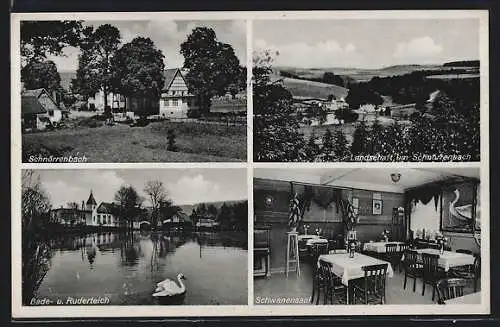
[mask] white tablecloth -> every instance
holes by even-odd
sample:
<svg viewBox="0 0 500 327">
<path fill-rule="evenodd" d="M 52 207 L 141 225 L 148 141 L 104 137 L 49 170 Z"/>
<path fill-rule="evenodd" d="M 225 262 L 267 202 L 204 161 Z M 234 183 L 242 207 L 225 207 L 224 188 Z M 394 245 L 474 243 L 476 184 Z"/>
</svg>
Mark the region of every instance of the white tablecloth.
<svg viewBox="0 0 500 327">
<path fill-rule="evenodd" d="M 432 249 L 428 248 L 429 249 L 419 249 L 415 251 L 420 254 L 425 253 L 432 254 L 436 254 L 440 256 L 438 260 L 438 265 L 446 271 L 453 267 L 468 265 L 473 265 L 475 259 L 473 255 L 467 254 L 448 251 L 444 251 L 443 254 L 440 254 L 440 250 L 436 249 Z"/>
<path fill-rule="evenodd" d="M 309 239 L 306 241 L 306 245 L 309 246 L 315 244 L 323 244 L 328 243 L 328 240 L 323 238 L 319 238 L 315 239 Z"/>
<path fill-rule="evenodd" d="M 397 251 L 398 250 L 399 251 L 400 250 L 399 246 L 405 243 L 401 242 L 371 242 L 369 243 L 365 243 L 362 250 L 367 251 L 381 253 L 385 253 L 386 251 L 386 244 L 394 244 L 398 245 Z"/>
<path fill-rule="evenodd" d="M 348 253 L 343 253 L 341 254 L 330 254 L 320 255 L 318 259 L 318 266 L 319 264 L 319 260 L 323 260 L 332 264 L 332 272 L 337 276 L 341 277 L 343 284 L 347 286 L 349 281 L 350 280 L 364 277 L 364 272 L 361 268 L 364 266 L 381 264 L 388 263 L 387 276 L 392 277 L 393 275 L 393 270 L 391 266 L 388 262 L 381 260 L 359 253 L 355 253 L 354 258 L 350 258 Z"/>
<path fill-rule="evenodd" d="M 445 301 L 446 304 L 481 304 L 481 293 L 479 292 L 475 292 L 477 293 L 473 293 L 463 296 L 459 297 Z"/>
</svg>

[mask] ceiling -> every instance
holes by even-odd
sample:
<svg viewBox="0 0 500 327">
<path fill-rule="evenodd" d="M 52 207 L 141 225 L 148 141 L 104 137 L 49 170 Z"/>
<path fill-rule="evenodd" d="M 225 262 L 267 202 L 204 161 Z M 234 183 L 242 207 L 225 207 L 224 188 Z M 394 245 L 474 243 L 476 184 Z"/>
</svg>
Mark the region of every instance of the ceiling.
<svg viewBox="0 0 500 327">
<path fill-rule="evenodd" d="M 407 189 L 432 182 L 458 177 L 480 178 L 480 172 L 479 168 L 470 168 L 465 168 L 338 168 L 334 169 L 322 168 L 296 168 L 292 169 L 258 168 L 254 169 L 254 177 L 261 178 L 283 180 L 334 186 L 402 193 Z M 391 179 L 391 173 L 397 173 L 401 174 L 400 180 L 395 184 Z"/>
</svg>

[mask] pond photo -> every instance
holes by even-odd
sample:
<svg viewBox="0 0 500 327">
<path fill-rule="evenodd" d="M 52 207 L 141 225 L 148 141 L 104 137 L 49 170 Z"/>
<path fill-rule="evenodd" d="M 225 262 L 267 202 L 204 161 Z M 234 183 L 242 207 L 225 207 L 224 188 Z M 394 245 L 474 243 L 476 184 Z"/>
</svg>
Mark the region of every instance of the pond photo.
<svg viewBox="0 0 500 327">
<path fill-rule="evenodd" d="M 22 170 L 22 301 L 24 306 L 51 305 L 160 305 L 167 304 L 190 305 L 245 305 L 247 301 L 247 214 L 246 169 L 179 169 L 121 170 L 98 169 L 94 170 Z"/>
</svg>

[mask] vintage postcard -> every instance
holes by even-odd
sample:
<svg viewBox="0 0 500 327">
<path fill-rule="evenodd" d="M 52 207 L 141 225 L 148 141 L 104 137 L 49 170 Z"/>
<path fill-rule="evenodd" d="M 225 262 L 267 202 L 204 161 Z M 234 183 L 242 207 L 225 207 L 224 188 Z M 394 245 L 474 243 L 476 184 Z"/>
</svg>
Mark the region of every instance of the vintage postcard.
<svg viewBox="0 0 500 327">
<path fill-rule="evenodd" d="M 11 15 L 12 235 L 12 314 L 14 319 L 255 316 L 463 315 L 490 314 L 489 103 L 488 10 L 403 10 L 395 11 L 49 13 L 17 13 Z"/>
</svg>

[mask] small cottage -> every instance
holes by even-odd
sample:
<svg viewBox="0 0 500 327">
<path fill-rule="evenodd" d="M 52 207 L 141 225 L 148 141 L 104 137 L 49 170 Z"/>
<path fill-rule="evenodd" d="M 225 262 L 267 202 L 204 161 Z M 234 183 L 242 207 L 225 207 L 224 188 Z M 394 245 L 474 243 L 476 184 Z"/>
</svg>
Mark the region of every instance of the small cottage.
<svg viewBox="0 0 500 327">
<path fill-rule="evenodd" d="M 45 89 L 36 89 L 34 90 L 26 90 L 22 92 L 22 116 L 24 124 L 28 128 L 34 128 L 42 130 L 51 125 L 54 126 L 60 123 L 63 119 L 67 117 L 70 111 L 61 108 Z"/>
<path fill-rule="evenodd" d="M 159 114 L 161 117 L 172 118 L 187 118 L 188 109 L 197 110 L 196 97 L 189 90 L 185 79 L 180 69 L 177 68 L 173 69 L 168 69 L 164 71 L 165 83 L 162 92 L 159 107 Z"/>
</svg>

